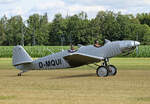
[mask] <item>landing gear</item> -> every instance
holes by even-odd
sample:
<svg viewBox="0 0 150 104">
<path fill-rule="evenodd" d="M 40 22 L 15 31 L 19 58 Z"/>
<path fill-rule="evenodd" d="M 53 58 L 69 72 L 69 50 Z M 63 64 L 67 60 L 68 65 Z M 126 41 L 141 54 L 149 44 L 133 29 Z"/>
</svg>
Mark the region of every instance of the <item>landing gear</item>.
<svg viewBox="0 0 150 104">
<path fill-rule="evenodd" d="M 21 76 L 23 74 L 19 73 L 18 72 L 18 76 Z"/>
<path fill-rule="evenodd" d="M 109 76 L 113 76 L 116 75 L 117 71 L 117 68 L 113 65 L 108 65 L 108 74 Z"/>
<path fill-rule="evenodd" d="M 104 77 L 108 76 L 108 71 L 106 67 L 104 66 L 99 66 L 97 69 L 96 73 L 98 77 Z"/>
<path fill-rule="evenodd" d="M 103 62 L 102 66 L 99 66 L 96 71 L 97 76 L 102 77 L 112 76 L 116 75 L 117 71 L 117 68 L 113 65 L 108 65 L 109 59 L 104 59 L 104 64 Z"/>
<path fill-rule="evenodd" d="M 18 72 L 18 76 L 22 76 L 22 73 L 24 73 L 28 71 L 25 70 L 21 71 L 19 74 Z"/>
</svg>

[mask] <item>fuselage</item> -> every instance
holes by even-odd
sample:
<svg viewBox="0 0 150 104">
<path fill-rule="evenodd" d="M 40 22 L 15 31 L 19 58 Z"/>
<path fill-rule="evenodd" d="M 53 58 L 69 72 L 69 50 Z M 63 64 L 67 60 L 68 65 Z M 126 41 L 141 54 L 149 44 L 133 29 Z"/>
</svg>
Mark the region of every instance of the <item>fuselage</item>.
<svg viewBox="0 0 150 104">
<path fill-rule="evenodd" d="M 77 50 L 73 52 L 71 52 L 68 50 L 60 51 L 60 52 L 49 55 L 35 60 L 32 63 L 32 64 L 21 65 L 17 66 L 19 70 L 20 69 L 29 70 L 29 69 L 34 70 L 38 69 L 40 70 L 57 69 L 68 68 L 72 67 L 63 57 L 67 56 L 73 53 L 82 53 L 88 55 L 96 56 L 97 57 L 110 58 L 118 55 L 122 53 L 128 52 L 134 50 L 136 46 L 140 45 L 140 43 L 136 41 L 132 41 L 128 40 L 129 41 L 120 41 L 108 42 L 103 45 L 104 46 L 98 47 L 93 46 L 95 45 L 82 46 Z"/>
</svg>

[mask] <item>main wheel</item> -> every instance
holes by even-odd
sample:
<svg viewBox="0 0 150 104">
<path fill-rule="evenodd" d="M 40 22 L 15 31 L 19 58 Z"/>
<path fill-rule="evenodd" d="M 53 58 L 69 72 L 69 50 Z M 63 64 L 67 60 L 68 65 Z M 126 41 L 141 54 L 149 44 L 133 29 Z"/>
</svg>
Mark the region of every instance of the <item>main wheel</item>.
<svg viewBox="0 0 150 104">
<path fill-rule="evenodd" d="M 117 71 L 117 68 L 113 65 L 108 65 L 108 74 L 109 76 L 113 76 L 116 75 Z"/>
<path fill-rule="evenodd" d="M 108 71 L 106 67 L 104 66 L 100 66 L 99 68 L 98 66 L 96 73 L 98 77 L 104 77 L 108 76 Z"/>
</svg>

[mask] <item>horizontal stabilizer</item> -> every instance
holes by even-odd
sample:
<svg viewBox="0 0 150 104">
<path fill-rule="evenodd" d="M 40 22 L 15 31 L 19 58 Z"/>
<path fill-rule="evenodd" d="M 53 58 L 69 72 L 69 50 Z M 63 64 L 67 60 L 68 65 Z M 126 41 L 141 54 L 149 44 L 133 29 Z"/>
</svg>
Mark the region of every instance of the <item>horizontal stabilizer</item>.
<svg viewBox="0 0 150 104">
<path fill-rule="evenodd" d="M 32 63 L 33 60 L 32 59 L 22 46 L 15 46 L 13 49 L 13 58 L 12 62 L 14 66 L 21 65 L 21 64 L 25 64 Z"/>
</svg>

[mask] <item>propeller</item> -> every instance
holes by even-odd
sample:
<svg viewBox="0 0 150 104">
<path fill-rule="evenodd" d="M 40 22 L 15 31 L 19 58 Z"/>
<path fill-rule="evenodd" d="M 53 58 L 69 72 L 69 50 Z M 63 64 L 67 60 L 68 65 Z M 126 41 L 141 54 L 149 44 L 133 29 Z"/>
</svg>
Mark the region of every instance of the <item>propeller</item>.
<svg viewBox="0 0 150 104">
<path fill-rule="evenodd" d="M 136 46 L 136 57 L 138 55 L 139 51 L 139 46 Z M 137 33 L 136 40 L 137 42 L 138 40 L 138 35 Z M 135 45 L 135 40 L 134 43 Z"/>
<path fill-rule="evenodd" d="M 135 51 L 132 50 L 126 53 L 122 54 L 122 56 L 126 56 L 132 53 L 133 52 Z"/>
<path fill-rule="evenodd" d="M 136 46 L 136 55 L 138 55 L 139 51 L 139 46 Z"/>
</svg>

